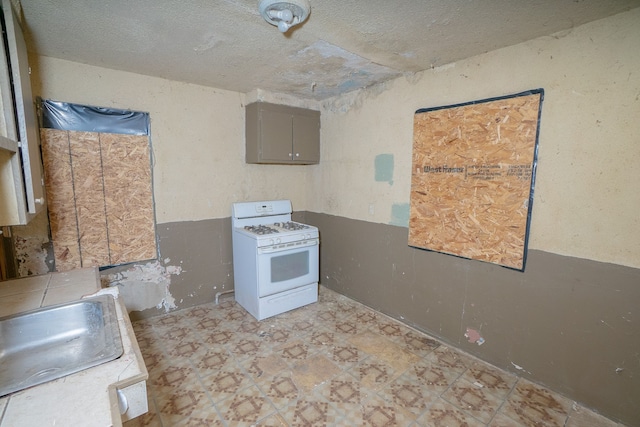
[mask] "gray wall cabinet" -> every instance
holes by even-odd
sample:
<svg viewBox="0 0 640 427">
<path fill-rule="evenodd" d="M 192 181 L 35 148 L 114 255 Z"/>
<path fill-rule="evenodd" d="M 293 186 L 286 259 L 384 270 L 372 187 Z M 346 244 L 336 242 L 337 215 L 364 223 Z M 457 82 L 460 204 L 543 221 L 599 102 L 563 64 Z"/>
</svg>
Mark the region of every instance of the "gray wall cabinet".
<svg viewBox="0 0 640 427">
<path fill-rule="evenodd" d="M 276 164 L 318 164 L 320 157 L 320 111 L 261 102 L 256 102 L 246 106 L 246 163 Z"/>
</svg>

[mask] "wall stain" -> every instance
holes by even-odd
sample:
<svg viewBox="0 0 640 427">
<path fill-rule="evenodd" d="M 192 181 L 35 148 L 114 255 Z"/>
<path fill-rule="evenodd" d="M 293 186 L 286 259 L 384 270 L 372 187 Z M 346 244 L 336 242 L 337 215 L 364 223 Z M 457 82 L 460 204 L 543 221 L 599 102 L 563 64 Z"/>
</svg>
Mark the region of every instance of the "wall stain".
<svg viewBox="0 0 640 427">
<path fill-rule="evenodd" d="M 393 185 L 394 161 L 394 154 L 380 154 L 375 157 L 375 181 L 380 182 L 387 182 L 391 185 Z"/>
<path fill-rule="evenodd" d="M 391 208 L 391 219 L 389 223 L 391 225 L 401 226 L 408 227 L 409 223 L 410 206 L 409 203 L 401 203 L 399 204 L 393 204 Z"/>
</svg>

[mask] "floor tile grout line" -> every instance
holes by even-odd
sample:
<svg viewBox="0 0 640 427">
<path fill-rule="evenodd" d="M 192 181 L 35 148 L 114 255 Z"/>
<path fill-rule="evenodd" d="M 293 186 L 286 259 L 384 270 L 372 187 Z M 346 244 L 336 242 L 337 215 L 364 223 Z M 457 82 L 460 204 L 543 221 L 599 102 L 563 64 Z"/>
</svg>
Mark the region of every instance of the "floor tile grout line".
<svg viewBox="0 0 640 427">
<path fill-rule="evenodd" d="M 517 378 L 516 383 L 521 379 L 524 379 L 539 387 L 552 392 L 558 394 L 564 398 L 572 400 L 561 394 L 548 389 L 542 385 L 536 383 L 521 376 L 517 373 L 514 373 L 493 365 L 485 361 L 474 355 L 456 347 L 452 344 L 450 344 L 432 336 L 429 332 L 423 331 L 414 326 L 408 324 L 385 313 L 368 306 L 365 304 L 346 295 L 339 294 L 349 300 L 349 301 L 362 306 L 369 310 L 386 317 L 394 322 L 405 326 L 425 336 L 438 342 L 445 347 L 452 348 L 468 357 L 475 359 L 478 362 L 484 365 L 488 365 L 493 368 L 511 375 L 513 375 Z M 568 413 L 565 423 L 568 422 L 569 414 Z M 325 287 L 324 288 L 333 292 L 337 292 Z M 320 289 L 324 287 L 321 284 Z"/>
<path fill-rule="evenodd" d="M 505 395 L 505 397 L 502 401 L 501 405 L 500 405 L 487 425 L 490 425 L 497 416 L 501 413 L 501 409 L 506 405 L 507 405 L 508 400 L 512 393 L 515 389 L 518 382 L 518 378 L 516 376 L 516 380 L 510 388 L 509 392 Z M 517 422 L 520 424 L 518 420 L 513 420 L 512 418 L 505 414 L 501 414 L 504 416 L 515 422 Z"/>
<path fill-rule="evenodd" d="M 470 366 L 476 364 L 515 378 L 508 392 L 498 399 L 489 388 L 486 392 L 496 398 L 500 403 L 487 424 L 489 424 L 500 414 L 514 421 L 510 416 L 502 411 L 516 389 L 517 385 L 523 381 L 529 383 L 533 386 L 552 393 L 552 397 L 557 394 L 571 403 L 571 400 L 529 380 L 490 364 L 474 356 L 434 338 L 429 334 L 390 316 L 366 306 L 345 296 L 340 295 L 319 302 L 326 304 L 340 306 L 334 310 L 335 319 L 322 320 L 318 318 L 320 311 L 314 310 L 300 311 L 300 315 L 297 319 L 295 316 L 283 317 L 285 321 L 279 326 L 291 325 L 307 318 L 315 326 L 331 331 L 331 325 L 335 326 L 336 322 L 345 322 L 351 321 L 357 324 L 357 314 L 362 310 L 373 313 L 386 319 L 368 324 L 362 329 L 358 326 L 358 334 L 369 331 L 392 342 L 418 357 L 420 361 L 425 361 L 440 347 L 447 349 L 468 359 L 473 362 L 460 371 L 456 377 L 448 380 L 448 385 L 436 395 L 456 408 L 463 410 L 454 403 L 443 397 L 454 385 L 462 379 L 466 382 L 471 382 L 469 377 L 465 377 L 465 373 L 470 372 Z M 335 348 L 337 342 L 333 342 L 328 346 L 312 343 L 313 329 L 298 331 L 283 343 L 279 343 L 262 341 L 264 348 L 272 352 L 276 348 L 294 340 L 300 340 L 307 343 L 309 352 L 307 356 L 322 355 L 332 360 L 331 353 L 331 348 Z M 193 319 L 184 313 L 174 319 L 174 326 L 182 326 L 200 343 L 202 348 L 211 349 L 215 344 L 206 343 L 206 331 L 193 326 Z M 405 338 L 411 330 L 419 336 L 440 344 L 426 353 L 411 348 Z M 217 415 L 221 420 L 223 424 L 228 424 L 211 395 L 211 391 L 204 386 L 202 373 L 198 369 L 194 360 L 196 356 L 192 355 L 188 357 L 179 357 L 188 361 L 201 386 L 205 391 L 209 402 L 214 405 Z M 271 415 L 280 413 L 281 411 L 274 402 L 265 392 L 243 365 L 235 361 L 235 365 L 271 406 Z M 160 351 L 164 359 L 172 359 L 172 350 L 167 349 L 162 336 L 162 331 L 170 330 L 171 326 L 154 324 L 150 321 L 155 340 L 163 342 Z M 390 323 L 409 330 L 399 335 L 385 333 L 380 326 L 384 320 L 391 320 Z M 347 364 L 338 364 L 340 372 L 331 378 L 334 378 L 346 373 L 350 374 L 353 367 L 360 365 L 372 355 L 368 355 L 351 367 Z M 239 349 L 231 347 L 239 343 L 233 340 L 225 343 L 221 347 L 233 358 Z M 164 425 L 163 419 L 159 414 L 162 408 L 158 408 L 157 391 L 154 389 L 150 400 L 158 414 L 158 419 Z M 564 424 L 568 423 L 576 403 L 556 415 L 564 416 Z M 412 367 L 408 367 L 401 372 L 396 372 L 394 377 L 386 382 L 387 386 L 402 376 L 408 374 Z M 336 408 L 337 413 L 343 419 L 347 419 L 350 415 L 341 408 L 337 408 L 339 402 L 331 405 Z M 344 333 L 338 333 L 337 341 L 348 342 L 351 335 Z M 419 425 L 417 420 L 428 412 L 433 402 L 414 419 L 412 425 Z M 390 395 L 383 395 L 377 394 L 381 400 L 393 405 L 393 401 L 389 401 Z M 252 319 L 245 317 L 233 320 L 235 322 L 248 322 Z M 230 321 L 221 314 L 217 314 L 223 322 Z M 249 337 L 256 337 L 248 332 L 242 332 Z M 563 409 L 567 403 L 559 403 Z M 181 342 L 187 338 L 182 337 L 177 341 Z M 354 381 L 359 380 L 353 374 Z M 432 359 L 430 363 L 436 363 Z M 151 384 L 150 389 L 155 388 Z M 227 400 L 233 396 L 227 396 Z M 445 369 L 445 365 L 440 366 Z"/>
</svg>

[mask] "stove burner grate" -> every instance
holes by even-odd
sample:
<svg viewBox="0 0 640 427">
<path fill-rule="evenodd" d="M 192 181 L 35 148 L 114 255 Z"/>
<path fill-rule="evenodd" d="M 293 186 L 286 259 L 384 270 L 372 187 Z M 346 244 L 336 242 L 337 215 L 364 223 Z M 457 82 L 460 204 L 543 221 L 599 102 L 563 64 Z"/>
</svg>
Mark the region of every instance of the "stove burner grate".
<svg viewBox="0 0 640 427">
<path fill-rule="evenodd" d="M 310 227 L 304 224 L 289 221 L 287 222 L 281 222 L 283 223 L 277 222 L 272 225 L 288 230 L 292 230 L 293 231 L 306 229 L 310 228 Z"/>
<path fill-rule="evenodd" d="M 256 225 L 254 226 L 246 226 L 244 227 L 246 230 L 259 235 L 274 234 L 280 232 L 276 229 L 265 225 Z"/>
</svg>

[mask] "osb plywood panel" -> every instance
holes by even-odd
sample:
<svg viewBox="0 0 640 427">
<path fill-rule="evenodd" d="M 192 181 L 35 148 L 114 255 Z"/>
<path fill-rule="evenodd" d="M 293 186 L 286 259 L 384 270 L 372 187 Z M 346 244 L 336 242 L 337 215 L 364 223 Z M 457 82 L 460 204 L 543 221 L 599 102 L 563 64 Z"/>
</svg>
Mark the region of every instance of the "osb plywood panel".
<svg viewBox="0 0 640 427">
<path fill-rule="evenodd" d="M 46 186 L 53 244 L 57 271 L 66 271 L 71 269 L 92 266 L 105 266 L 156 258 L 155 225 L 152 194 L 149 141 L 147 136 L 139 136 L 42 129 L 41 135 L 45 165 Z"/>
<path fill-rule="evenodd" d="M 409 245 L 454 255 L 493 263 L 520 270 L 524 269 L 537 146 L 537 134 L 542 91 L 538 90 L 507 97 L 432 109 L 418 110 L 414 117 L 414 130 L 409 237 Z"/>
<path fill-rule="evenodd" d="M 147 136 L 105 134 L 101 134 L 101 142 L 103 153 L 103 163 L 106 213 L 109 232 L 109 247 L 112 265 L 136 260 L 152 259 L 156 257 L 155 233 L 151 178 L 149 145 Z"/>
<path fill-rule="evenodd" d="M 107 227 L 105 210 L 101 152 L 99 137 L 99 133 L 87 132 L 69 131 L 69 142 L 72 159 L 73 178 L 79 242 L 81 250 L 81 261 L 82 267 L 89 267 L 110 265 Z"/>
<path fill-rule="evenodd" d="M 69 147 L 69 137 L 67 131 L 48 129 L 41 129 L 41 140 L 48 212 L 56 267 L 57 271 L 66 271 L 81 267 L 81 261 L 74 193 L 73 186 L 71 158 Z"/>
</svg>

